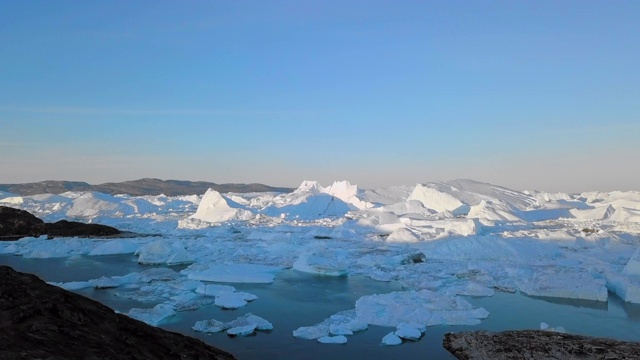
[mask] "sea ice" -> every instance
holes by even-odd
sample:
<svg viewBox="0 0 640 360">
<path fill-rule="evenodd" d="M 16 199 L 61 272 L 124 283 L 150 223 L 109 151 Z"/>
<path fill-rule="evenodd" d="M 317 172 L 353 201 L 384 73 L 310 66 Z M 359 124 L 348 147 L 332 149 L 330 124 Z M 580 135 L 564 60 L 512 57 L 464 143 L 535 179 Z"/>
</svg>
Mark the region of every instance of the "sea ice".
<svg viewBox="0 0 640 360">
<path fill-rule="evenodd" d="M 292 267 L 296 270 L 309 273 L 330 276 L 342 276 L 348 274 L 348 254 L 346 250 L 319 247 L 304 251 L 294 263 Z"/>
<path fill-rule="evenodd" d="M 629 275 L 640 276 L 640 248 L 638 248 L 634 253 L 622 271 L 622 274 Z"/>
<path fill-rule="evenodd" d="M 387 326 L 396 326 L 402 323 L 417 323 L 421 325 L 431 326 L 443 324 L 448 325 L 456 325 L 477 324 L 489 314 L 484 308 L 475 308 L 461 297 L 447 295 L 427 290 L 419 291 L 400 291 L 384 294 L 364 296 L 356 301 L 356 311 L 358 319 L 372 325 Z"/>
<path fill-rule="evenodd" d="M 227 330 L 230 326 L 229 324 L 213 319 L 205 320 L 197 321 L 192 328 L 194 330 L 200 332 L 208 332 L 212 333 L 217 332 L 221 332 Z"/>
<path fill-rule="evenodd" d="M 422 333 L 419 329 L 414 326 L 402 323 L 397 326 L 395 333 L 397 337 L 407 340 L 419 340 L 422 335 Z"/>
<path fill-rule="evenodd" d="M 195 271 L 188 274 L 189 279 L 205 281 L 229 283 L 271 283 L 274 281 L 275 273 L 279 272 L 281 268 L 272 266 L 249 264 L 229 264 L 227 265 L 214 265 L 203 271 Z"/>
<path fill-rule="evenodd" d="M 560 267 L 552 267 L 550 268 L 539 268 L 534 272 L 532 276 L 520 279 L 519 290 L 526 294 L 536 296 L 579 299 L 599 301 L 607 301 L 607 293 L 606 280 L 597 278 L 582 269 L 575 269 Z"/>
<path fill-rule="evenodd" d="M 102 255 L 129 254 L 134 254 L 141 246 L 140 244 L 124 239 L 119 239 L 115 240 L 112 240 L 105 243 L 101 243 L 87 255 L 95 256 Z"/>
<path fill-rule="evenodd" d="M 127 314 L 128 316 L 146 323 L 155 327 L 165 319 L 171 316 L 175 315 L 176 312 L 172 306 L 165 304 L 159 304 L 154 307 L 149 309 L 141 308 L 132 308 Z"/>
<path fill-rule="evenodd" d="M 398 345 L 402 344 L 402 339 L 393 332 L 390 332 L 390 333 L 384 336 L 382 340 L 382 344 L 384 345 L 391 346 Z"/>
<path fill-rule="evenodd" d="M 226 309 L 236 309 L 247 305 L 247 302 L 242 294 L 238 293 L 229 293 L 216 297 L 215 302 L 214 302 L 216 306 Z"/>
<path fill-rule="evenodd" d="M 247 336 L 253 334 L 256 328 L 257 327 L 253 324 L 249 325 L 241 326 L 231 328 L 226 331 L 228 335 L 233 336 Z"/>
</svg>

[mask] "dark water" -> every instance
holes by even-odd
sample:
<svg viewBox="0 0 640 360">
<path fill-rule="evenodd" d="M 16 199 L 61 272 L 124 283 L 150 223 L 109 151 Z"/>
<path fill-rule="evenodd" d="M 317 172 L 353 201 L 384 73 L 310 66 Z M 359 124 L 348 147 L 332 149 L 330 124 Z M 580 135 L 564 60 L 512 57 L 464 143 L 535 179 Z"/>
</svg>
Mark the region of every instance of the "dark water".
<svg viewBox="0 0 640 360">
<path fill-rule="evenodd" d="M 291 332 L 301 326 L 311 326 L 340 311 L 353 309 L 358 298 L 365 295 L 400 290 L 396 284 L 379 282 L 361 277 L 324 277 L 301 273 L 293 270 L 286 270 L 279 273 L 273 284 L 233 284 L 239 291 L 246 291 L 259 296 L 257 300 L 238 310 L 223 310 L 215 306 L 207 306 L 194 311 L 181 312 L 160 327 L 189 335 L 231 352 L 239 359 L 342 359 L 355 358 L 378 359 L 453 359 L 441 346 L 444 333 L 481 329 L 498 331 L 512 329 L 537 329 L 543 321 L 552 326 L 563 326 L 568 332 L 636 341 L 640 341 L 640 306 L 625 303 L 611 294 L 609 303 L 543 298 L 531 298 L 519 294 L 497 293 L 493 297 L 467 298 L 472 304 L 486 308 L 492 314 L 478 326 L 430 326 L 422 340 L 391 347 L 379 345 L 382 337 L 395 329 L 372 326 L 367 330 L 349 337 L 346 345 L 320 344 L 313 340 L 294 339 Z M 34 273 L 48 281 L 77 281 L 107 276 L 122 275 L 150 268 L 136 263 L 133 256 L 76 257 L 63 259 L 23 259 L 17 256 L 0 255 L 0 264 L 10 265 L 17 270 Z M 260 332 L 253 336 L 232 338 L 223 333 L 209 334 L 194 332 L 191 328 L 196 321 L 214 318 L 221 321 L 230 321 L 249 312 L 273 322 L 274 330 L 268 333 Z M 150 307 L 154 305 L 116 297 L 113 290 L 82 289 L 78 292 L 125 313 L 132 307 Z"/>
</svg>

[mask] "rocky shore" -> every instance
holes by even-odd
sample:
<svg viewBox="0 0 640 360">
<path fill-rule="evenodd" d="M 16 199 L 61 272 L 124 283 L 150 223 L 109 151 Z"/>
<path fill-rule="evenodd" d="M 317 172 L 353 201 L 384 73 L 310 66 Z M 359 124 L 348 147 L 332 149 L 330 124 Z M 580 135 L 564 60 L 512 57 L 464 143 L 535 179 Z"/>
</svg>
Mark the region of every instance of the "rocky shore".
<svg viewBox="0 0 640 360">
<path fill-rule="evenodd" d="M 22 210 L 4 206 L 0 206 L 0 240 L 15 240 L 24 237 L 37 237 L 43 235 L 47 235 L 50 237 L 105 237 L 116 236 L 122 233 L 120 230 L 109 226 L 97 224 L 87 224 L 79 222 L 63 220 L 53 223 L 46 223 L 29 212 Z"/>
<path fill-rule="evenodd" d="M 196 339 L 150 326 L 123 315 L 117 314 L 111 309 L 97 302 L 74 293 L 47 284 L 34 275 L 17 272 L 6 266 L 0 266 L 0 358 L 9 360 L 18 359 L 214 359 L 235 359 L 232 355 Z"/>
<path fill-rule="evenodd" d="M 495 332 L 482 331 L 455 333 L 446 334 L 443 343 L 444 347 L 460 360 L 474 359 L 511 360 L 556 359 L 569 360 L 576 359 L 640 359 L 640 343 L 619 341 L 610 339 L 567 334 L 540 330 L 519 330 L 515 331 Z"/>
</svg>

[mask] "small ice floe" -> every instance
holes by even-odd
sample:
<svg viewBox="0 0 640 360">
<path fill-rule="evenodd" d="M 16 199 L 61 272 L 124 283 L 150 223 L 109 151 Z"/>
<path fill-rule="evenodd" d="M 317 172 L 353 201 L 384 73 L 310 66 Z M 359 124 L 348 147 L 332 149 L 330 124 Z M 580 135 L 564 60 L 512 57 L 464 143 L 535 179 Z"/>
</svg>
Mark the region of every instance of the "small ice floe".
<svg viewBox="0 0 640 360">
<path fill-rule="evenodd" d="M 568 268 L 557 266 L 537 269 L 534 270 L 533 276 L 520 279 L 519 290 L 528 295 L 549 297 L 579 299 L 598 301 L 607 301 L 607 293 L 606 280 L 596 277 L 588 272 L 578 268 Z"/>
<path fill-rule="evenodd" d="M 562 333 L 566 333 L 566 332 L 565 328 L 561 326 L 554 327 L 548 326 L 550 325 L 544 322 L 541 322 L 540 326 L 540 330 L 555 332 Z"/>
<path fill-rule="evenodd" d="M 393 332 L 389 333 L 383 337 L 382 342 L 383 345 L 391 346 L 398 345 L 402 344 L 402 339 Z"/>
<path fill-rule="evenodd" d="M 201 332 L 209 332 L 209 333 L 226 331 L 229 336 L 247 336 L 252 334 L 256 331 L 269 331 L 273 329 L 273 325 L 268 321 L 258 316 L 249 313 L 239 317 L 231 322 L 225 323 L 214 319 L 197 321 L 192 328 L 193 330 Z"/>
<path fill-rule="evenodd" d="M 227 285 L 209 284 L 201 284 L 195 291 L 206 296 L 215 296 L 215 305 L 224 309 L 237 309 L 244 306 L 249 302 L 256 300 L 258 297 L 253 294 L 245 292 L 236 292 L 235 287 Z"/>
<path fill-rule="evenodd" d="M 485 318 L 490 314 L 483 308 L 475 308 L 467 301 L 460 297 L 427 290 L 419 291 L 399 291 L 390 293 L 364 296 L 356 301 L 356 313 L 359 320 L 373 325 L 388 326 L 397 326 L 403 323 L 418 323 L 426 326 L 445 325 L 478 325 L 481 319 Z"/>
<path fill-rule="evenodd" d="M 160 264 L 174 265 L 185 264 L 190 264 L 195 262 L 195 258 L 188 252 L 185 249 L 180 242 L 171 242 L 165 239 L 160 239 L 140 247 L 135 253 L 138 257 L 138 262 L 141 264 L 155 265 Z"/>
<path fill-rule="evenodd" d="M 330 336 L 340 336 L 351 335 L 355 332 L 366 330 L 368 328 L 368 324 L 356 318 L 356 314 L 354 310 L 346 310 L 333 315 L 322 322 L 313 326 L 303 327 L 294 330 L 293 337 L 310 340 Z"/>
<path fill-rule="evenodd" d="M 347 250 L 319 247 L 308 250 L 302 253 L 298 259 L 294 262 L 293 267 L 296 270 L 303 272 L 328 276 L 343 276 L 348 274 L 348 268 L 349 264 L 348 259 L 348 254 Z"/>
<path fill-rule="evenodd" d="M 126 239 L 115 239 L 117 240 L 112 240 L 105 243 L 102 243 L 92 250 L 88 255 L 93 256 L 111 255 L 124 254 L 132 254 L 136 252 L 142 246 L 138 243 L 136 243 Z"/>
<path fill-rule="evenodd" d="M 228 283 L 272 283 L 277 272 L 281 271 L 281 268 L 277 267 L 263 265 L 249 264 L 229 264 L 225 265 L 215 265 L 206 270 L 188 273 L 188 278 L 194 280 Z"/>
<path fill-rule="evenodd" d="M 159 304 L 152 308 L 133 308 L 126 314 L 130 317 L 141 321 L 153 326 L 156 326 L 160 323 L 165 319 L 174 315 L 176 312 L 173 306 L 165 304 Z"/>
<path fill-rule="evenodd" d="M 57 286 L 62 288 L 66 290 L 73 291 L 80 290 L 86 288 L 95 286 L 90 282 L 88 281 L 73 281 L 71 282 L 63 282 L 65 283 L 57 282 L 47 282 L 51 285 Z"/>
</svg>

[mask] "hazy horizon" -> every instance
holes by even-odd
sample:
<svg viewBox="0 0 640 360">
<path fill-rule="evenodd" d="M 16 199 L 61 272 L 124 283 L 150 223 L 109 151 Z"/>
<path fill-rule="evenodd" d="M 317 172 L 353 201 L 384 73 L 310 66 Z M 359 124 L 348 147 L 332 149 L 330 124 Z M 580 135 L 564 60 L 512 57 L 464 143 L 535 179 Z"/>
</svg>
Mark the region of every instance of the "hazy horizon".
<svg viewBox="0 0 640 360">
<path fill-rule="evenodd" d="M 636 165 L 640 156 L 640 51 L 639 2 L 525 1 L 516 3 L 386 2 L 196 2 L 182 3 L 143 1 L 133 3 L 45 1 L 0 3 L 0 67 L 3 71 L 0 94 L 0 183 L 36 182 L 48 179 L 75 180 L 96 184 L 148 177 L 224 183 L 258 183 L 296 188 L 303 180 L 316 180 L 325 186 L 343 178 L 365 189 L 464 178 L 522 190 L 561 192 L 640 190 L 640 169 Z"/>
</svg>

